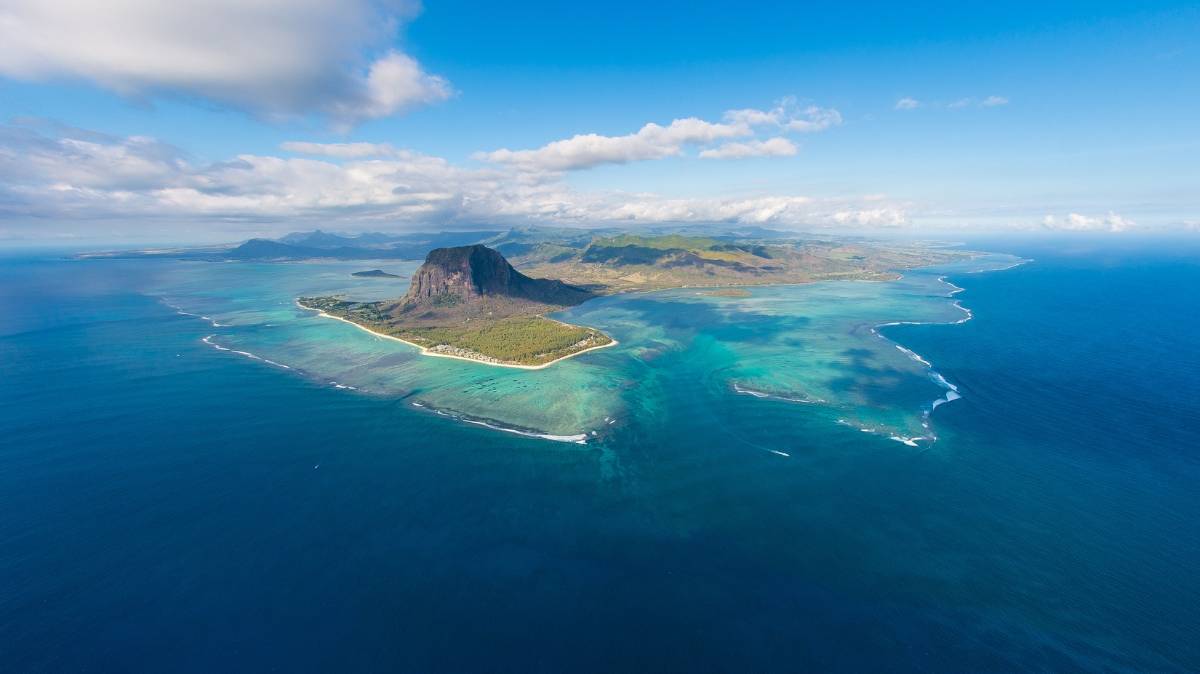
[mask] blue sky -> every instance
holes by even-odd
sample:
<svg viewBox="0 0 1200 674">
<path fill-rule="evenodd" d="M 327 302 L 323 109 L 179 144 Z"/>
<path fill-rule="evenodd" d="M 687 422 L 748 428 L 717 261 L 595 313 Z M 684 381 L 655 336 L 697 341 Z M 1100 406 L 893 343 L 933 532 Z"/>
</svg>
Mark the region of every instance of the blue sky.
<svg viewBox="0 0 1200 674">
<path fill-rule="evenodd" d="M 787 229 L 924 233 L 994 230 L 1152 231 L 1200 228 L 1200 45 L 1200 8 L 1183 3 L 962 3 L 943 6 L 671 3 L 525 3 L 516 7 L 463 2 L 410 3 L 330 0 L 178 3 L 166 11 L 145 0 L 120 0 L 100 9 L 83 2 L 15 2 L 0 26 L 0 218 L 0 239 L 104 238 L 212 240 L 319 226 L 346 231 L 496 224 L 651 225 L 667 222 L 745 222 Z"/>
</svg>

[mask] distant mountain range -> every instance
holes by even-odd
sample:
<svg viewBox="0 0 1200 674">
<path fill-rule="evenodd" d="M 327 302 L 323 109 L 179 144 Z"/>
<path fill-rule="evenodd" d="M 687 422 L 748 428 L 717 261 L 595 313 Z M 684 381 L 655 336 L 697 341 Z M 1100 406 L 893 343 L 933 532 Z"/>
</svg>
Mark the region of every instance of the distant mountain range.
<svg viewBox="0 0 1200 674">
<path fill-rule="evenodd" d="M 459 246 L 475 243 L 503 233 L 495 231 L 481 231 L 395 234 L 369 233 L 352 236 L 340 235 L 317 230 L 312 232 L 289 234 L 277 240 L 263 239 L 252 239 L 226 252 L 226 258 L 238 260 L 292 260 L 322 258 L 345 259 L 422 259 L 431 248 Z"/>
<path fill-rule="evenodd" d="M 176 259 L 270 261 L 288 261 L 310 259 L 393 259 L 422 260 L 431 249 L 479 244 L 485 245 L 510 258 L 534 257 L 540 262 L 553 262 L 556 249 L 563 260 L 576 257 L 597 238 L 606 239 L 620 236 L 625 230 L 617 228 L 601 228 L 589 229 L 527 226 L 504 229 L 490 229 L 464 231 L 340 234 L 319 230 L 291 233 L 276 239 L 254 238 L 241 243 L 199 247 L 181 247 L 80 253 L 81 258 L 171 257 Z M 797 238 L 798 234 L 756 227 L 711 225 L 674 226 L 638 230 L 651 237 L 679 235 L 702 236 L 731 241 L 749 239 L 764 241 L 780 241 Z"/>
</svg>

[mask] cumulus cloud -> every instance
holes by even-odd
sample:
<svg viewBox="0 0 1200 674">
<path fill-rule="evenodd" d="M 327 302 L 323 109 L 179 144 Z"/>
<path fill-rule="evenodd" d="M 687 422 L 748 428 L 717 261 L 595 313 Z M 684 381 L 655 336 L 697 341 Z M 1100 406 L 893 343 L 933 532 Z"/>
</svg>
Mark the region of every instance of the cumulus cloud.
<svg viewBox="0 0 1200 674">
<path fill-rule="evenodd" d="M 576 190 L 554 173 L 533 173 L 505 167 L 465 168 L 436 157 L 382 145 L 360 143 L 332 144 L 294 142 L 286 144 L 288 151 L 308 156 L 271 156 L 244 154 L 216 163 L 198 163 L 177 148 L 147 137 L 114 137 L 71 129 L 0 125 L 0 219 L 17 220 L 123 221 L 286 222 L 291 226 L 300 221 L 440 225 L 483 222 L 561 224 L 695 222 L 755 223 L 791 227 L 887 226 L 907 222 L 902 208 L 874 197 L 858 199 L 819 199 L 801 195 L 760 195 L 745 197 L 674 198 L 658 194 Z M 722 134 L 689 124 L 687 134 Z"/>
<path fill-rule="evenodd" d="M 508 165 L 527 171 L 549 171 L 554 172 L 584 169 L 606 164 L 619 164 L 681 155 L 685 147 L 691 145 L 706 145 L 726 139 L 753 137 L 760 127 L 786 132 L 816 132 L 841 124 L 842 118 L 838 110 L 813 106 L 797 109 L 791 99 L 786 99 L 771 110 L 745 109 L 726 111 L 722 122 L 711 122 L 693 117 L 673 120 L 667 127 L 650 122 L 634 133 L 620 136 L 608 136 L 591 133 L 551 142 L 539 148 L 527 150 L 502 149 L 474 154 L 477 160 Z M 777 137 L 764 140 L 730 144 L 704 150 L 699 155 L 705 158 L 737 158 L 751 156 L 790 156 L 796 154 L 796 146 L 785 138 Z"/>
<path fill-rule="evenodd" d="M 749 127 L 741 124 L 712 123 L 695 118 L 676 119 L 666 127 L 653 123 L 647 124 L 635 133 L 622 136 L 605 136 L 597 134 L 580 134 L 564 140 L 555 141 L 534 150 L 514 150 L 504 149 L 477 154 L 476 158 L 491 162 L 513 165 L 527 170 L 560 171 L 588 168 L 603 164 L 618 164 L 642 160 L 657 159 L 680 154 L 685 144 L 708 143 L 718 139 L 749 135 Z"/>
<path fill-rule="evenodd" d="M 442 100 L 452 94 L 448 82 L 424 71 L 412 57 L 388 48 L 401 24 L 415 15 L 418 5 L 400 0 L 197 0 L 110 0 L 102 3 L 85 0 L 8 0 L 0 12 L 0 75 L 26 80 L 83 79 L 124 95 L 150 98 L 163 95 L 202 99 L 267 116 L 324 115 L 340 126 L 391 115 L 413 106 Z"/>
<path fill-rule="evenodd" d="M 766 156 L 792 156 L 798 153 L 797 147 L 788 139 L 781 137 L 775 137 L 764 141 L 734 142 L 726 143 L 714 148 L 701 151 L 699 157 L 707 159 L 731 159 Z"/>
<path fill-rule="evenodd" d="M 1111 211 L 1105 216 L 1090 216 L 1072 212 L 1061 218 L 1051 214 L 1044 217 L 1042 221 L 1042 226 L 1047 229 L 1062 231 L 1102 232 L 1124 232 L 1136 226 L 1135 222 L 1116 213 Z"/>
<path fill-rule="evenodd" d="M 910 110 L 918 108 L 921 105 L 919 101 L 910 97 L 901 97 L 895 104 L 895 109 L 900 110 Z"/>
</svg>

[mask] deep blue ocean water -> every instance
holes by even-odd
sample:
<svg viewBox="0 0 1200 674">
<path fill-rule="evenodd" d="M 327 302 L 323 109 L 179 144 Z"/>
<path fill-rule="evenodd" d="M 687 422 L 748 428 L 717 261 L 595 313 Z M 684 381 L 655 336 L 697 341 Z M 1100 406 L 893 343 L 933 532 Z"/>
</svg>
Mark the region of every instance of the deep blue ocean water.
<svg viewBox="0 0 1200 674">
<path fill-rule="evenodd" d="M 935 411 L 936 443 L 916 449 L 836 424 L 803 406 L 716 391 L 671 357 L 650 361 L 657 404 L 598 443 L 584 447 L 515 436 L 415 411 L 403 397 L 356 394 L 207 347 L 204 328 L 143 291 L 169 262 L 79 264 L 49 254 L 0 257 L 0 670 L 17 672 L 244 671 L 1197 671 L 1200 663 L 1200 253 L 1195 245 L 989 242 L 973 245 L 1034 259 L 1012 270 L 950 277 L 975 318 L 960 325 L 890 326 L 885 335 L 920 354 L 958 386 L 964 397 Z M 746 449 L 752 444 L 786 443 L 790 458 Z"/>
</svg>

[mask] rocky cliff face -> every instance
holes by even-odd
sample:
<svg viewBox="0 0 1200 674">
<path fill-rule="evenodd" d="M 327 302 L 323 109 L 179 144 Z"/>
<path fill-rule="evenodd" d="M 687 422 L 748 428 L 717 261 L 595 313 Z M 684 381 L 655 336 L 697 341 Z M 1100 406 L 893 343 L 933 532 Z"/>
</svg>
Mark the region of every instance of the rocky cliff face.
<svg viewBox="0 0 1200 674">
<path fill-rule="evenodd" d="M 448 299 L 458 302 L 472 303 L 491 298 L 529 301 L 545 304 L 566 306 L 575 305 L 593 296 L 591 292 L 554 280 L 530 278 L 515 270 L 499 252 L 481 245 L 434 249 L 428 254 L 424 263 L 413 276 L 409 291 L 402 300 L 402 304 L 439 304 Z"/>
</svg>

